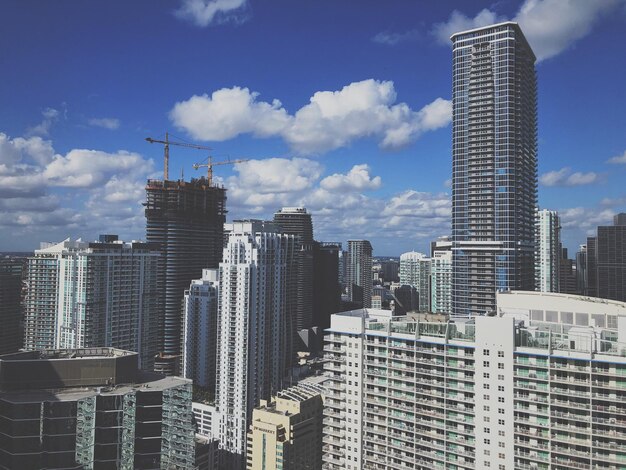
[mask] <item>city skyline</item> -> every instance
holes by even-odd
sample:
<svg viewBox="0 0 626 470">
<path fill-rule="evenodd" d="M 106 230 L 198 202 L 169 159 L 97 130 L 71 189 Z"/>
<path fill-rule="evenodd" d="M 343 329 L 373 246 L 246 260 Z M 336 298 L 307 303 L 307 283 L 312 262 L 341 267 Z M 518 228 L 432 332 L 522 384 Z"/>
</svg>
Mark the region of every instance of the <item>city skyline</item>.
<svg viewBox="0 0 626 470">
<path fill-rule="evenodd" d="M 518 20 L 538 57 L 539 157 L 539 207 L 560 211 L 564 244 L 572 253 L 598 225 L 609 225 L 613 214 L 626 208 L 620 181 L 625 173 L 624 122 L 610 106 L 625 100 L 620 78 L 625 66 L 613 60 L 612 44 L 623 43 L 625 19 L 623 1 L 580 2 L 574 10 L 560 10 L 558 1 L 476 3 L 425 5 L 402 2 L 384 8 L 373 3 L 359 6 L 359 18 L 353 22 L 353 4 L 288 7 L 286 3 L 231 2 L 232 10 L 192 17 L 184 6 L 202 3 L 191 0 L 164 8 L 143 2 L 125 6 L 123 13 L 114 5 L 81 6 L 77 1 L 53 7 L 29 1 L 4 6 L 9 20 L 0 37 L 20 46 L 3 50 L 0 56 L 10 67 L 0 96 L 5 105 L 0 112 L 0 237 L 2 250 L 35 250 L 40 241 L 60 241 L 71 235 L 93 240 L 98 233 L 113 232 L 128 240 L 145 238 L 143 207 L 145 179 L 162 175 L 162 148 L 145 144 L 144 137 L 160 138 L 168 128 L 179 138 L 212 146 L 215 158 L 251 158 L 250 162 L 220 168 L 218 175 L 227 188 L 229 220 L 250 217 L 267 218 L 282 206 L 305 206 L 311 212 L 317 237 L 322 240 L 369 239 L 376 255 L 396 255 L 412 249 L 425 252 L 431 239 L 450 234 L 451 119 L 450 32 L 507 19 Z M 205 158 L 207 153 L 172 148 L 171 175 L 200 176 L 190 165 Z M 323 21 L 330 12 L 334 21 Z"/>
</svg>

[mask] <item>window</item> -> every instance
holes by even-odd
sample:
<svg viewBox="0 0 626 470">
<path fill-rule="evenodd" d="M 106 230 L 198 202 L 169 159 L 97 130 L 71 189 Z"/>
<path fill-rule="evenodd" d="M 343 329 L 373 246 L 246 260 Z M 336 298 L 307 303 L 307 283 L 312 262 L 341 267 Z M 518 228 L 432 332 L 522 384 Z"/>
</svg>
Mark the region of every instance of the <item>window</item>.
<svg viewBox="0 0 626 470">
<path fill-rule="evenodd" d="M 483 407 L 484 411 L 489 411 L 490 409 L 489 405 L 484 405 Z"/>
<path fill-rule="evenodd" d="M 483 386 L 484 389 L 488 389 L 490 388 L 490 384 L 488 383 L 484 383 Z"/>
<path fill-rule="evenodd" d="M 490 443 L 490 439 L 484 439 L 484 444 L 489 445 Z"/>
<path fill-rule="evenodd" d="M 502 437 L 506 436 L 505 435 L 505 431 L 504 430 L 500 430 L 499 432 L 498 430 L 498 435 Z"/>
<path fill-rule="evenodd" d="M 504 392 L 504 386 L 498 386 L 498 390 L 502 392 Z"/>
<path fill-rule="evenodd" d="M 483 377 L 487 379 L 491 378 L 490 377 L 490 374 L 486 372 L 484 374 L 483 372 Z"/>
<path fill-rule="evenodd" d="M 485 367 L 489 367 L 490 365 L 489 361 L 483 361 L 483 366 Z"/>
<path fill-rule="evenodd" d="M 498 422 L 499 425 L 503 425 L 505 424 L 505 420 L 503 419 L 499 419 Z"/>
<path fill-rule="evenodd" d="M 498 402 L 503 403 L 504 403 L 505 399 L 504 401 L 504 397 L 498 397 Z"/>
<path fill-rule="evenodd" d="M 498 456 L 500 459 L 505 459 L 505 454 L 503 453 L 499 453 Z"/>
<path fill-rule="evenodd" d="M 504 363 L 498 363 L 498 369 L 504 369 Z"/>
<path fill-rule="evenodd" d="M 483 355 L 488 356 L 489 356 L 490 352 L 488 349 L 483 349 Z"/>
<path fill-rule="evenodd" d="M 490 450 L 486 449 L 484 451 L 484 455 L 485 455 L 489 456 L 490 454 Z"/>
<path fill-rule="evenodd" d="M 506 411 L 502 408 L 499 408 L 498 411 L 499 414 L 504 414 L 505 412 Z"/>
<path fill-rule="evenodd" d="M 490 401 L 490 395 L 486 394 L 484 394 L 483 397 L 483 399 L 488 401 L 489 399 Z"/>
<path fill-rule="evenodd" d="M 484 429 L 484 433 L 489 434 L 490 432 L 490 428 L 486 427 Z"/>
<path fill-rule="evenodd" d="M 500 374 L 498 376 L 498 380 L 504 380 L 504 375 Z"/>
<path fill-rule="evenodd" d="M 484 422 L 490 422 L 490 418 L 491 417 L 487 416 L 484 418 Z"/>
<path fill-rule="evenodd" d="M 504 356 L 504 351 L 498 351 L 498 357 L 503 358 Z"/>
<path fill-rule="evenodd" d="M 505 443 L 503 442 L 499 442 L 498 445 L 500 448 L 504 448 L 505 447 Z"/>
</svg>

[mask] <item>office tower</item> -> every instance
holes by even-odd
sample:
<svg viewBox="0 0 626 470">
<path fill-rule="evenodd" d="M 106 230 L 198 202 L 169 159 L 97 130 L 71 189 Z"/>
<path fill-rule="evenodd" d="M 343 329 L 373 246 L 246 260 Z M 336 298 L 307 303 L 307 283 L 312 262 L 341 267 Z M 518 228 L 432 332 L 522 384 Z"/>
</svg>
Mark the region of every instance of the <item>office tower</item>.
<svg viewBox="0 0 626 470">
<path fill-rule="evenodd" d="M 23 470 L 116 468 L 123 469 L 194 468 L 194 439 L 191 408 L 191 381 L 178 378 L 166 378 L 157 374 L 139 371 L 137 353 L 110 348 L 84 349 L 30 351 L 0 356 L 0 399 L 2 438 L 0 442 L 0 469 L 18 469 Z"/>
<path fill-rule="evenodd" d="M 286 323 L 288 265 L 296 245 L 295 236 L 282 234 L 276 224 L 256 220 L 235 222 L 225 226 L 227 239 L 220 268 L 217 374 L 216 401 L 219 418 L 219 433 L 220 447 L 228 459 L 228 468 L 237 469 L 245 467 L 246 433 L 252 417 L 252 411 L 261 399 L 268 399 L 281 388 L 286 357 L 285 348 L 289 334 Z"/>
<path fill-rule="evenodd" d="M 380 260 L 380 273 L 384 282 L 399 282 L 399 262 L 395 260 Z"/>
<path fill-rule="evenodd" d="M 269 401 L 261 401 L 260 406 L 254 409 L 248 436 L 248 449 L 247 470 L 281 469 L 286 470 L 322 470 L 322 416 L 323 408 L 321 392 L 323 388 L 310 385 L 296 385 L 280 392 Z"/>
<path fill-rule="evenodd" d="M 626 301 L 626 212 L 614 216 L 614 226 L 597 226 L 597 236 L 593 239 L 588 239 L 588 254 L 589 268 L 588 272 L 589 290 L 589 295 L 595 294 L 600 298 Z M 589 250 L 590 241 L 595 242 L 594 250 Z"/>
<path fill-rule="evenodd" d="M 223 227 L 226 211 L 226 190 L 222 187 L 212 186 L 204 177 L 186 182 L 181 180 L 175 181 L 148 180 L 146 188 L 146 199 L 145 208 L 147 241 L 158 244 L 163 255 L 159 281 L 163 308 L 160 328 L 159 350 L 162 354 L 155 365 L 156 369 L 168 374 L 175 374 L 182 354 L 182 304 L 184 292 L 189 286 L 192 280 L 200 278 L 204 268 L 217 268 L 222 256 L 223 238 Z"/>
<path fill-rule="evenodd" d="M 537 194 L 537 103 L 535 57 L 519 26 L 511 21 L 453 34 L 453 147 L 452 208 L 453 252 L 453 272 L 452 304 L 454 316 L 483 315 L 495 309 L 495 293 L 509 290 L 534 290 L 534 216 Z"/>
<path fill-rule="evenodd" d="M 434 313 L 441 313 L 450 314 L 452 311 L 452 250 L 443 251 L 435 250 L 431 259 L 431 306 L 430 311 Z"/>
<path fill-rule="evenodd" d="M 383 286 L 378 285 L 374 286 L 373 285 L 371 301 L 372 308 L 378 309 L 382 309 L 386 301 L 386 290 Z"/>
<path fill-rule="evenodd" d="M 598 291 L 597 278 L 598 274 L 597 269 L 597 237 L 588 237 L 587 240 L 586 273 L 586 282 L 584 288 L 583 294 L 592 297 L 598 297 Z"/>
<path fill-rule="evenodd" d="M 347 293 L 348 271 L 348 251 L 340 250 L 338 255 L 339 261 L 338 259 L 339 269 L 339 281 L 342 287 L 342 294 Z"/>
<path fill-rule="evenodd" d="M 157 348 L 159 303 L 157 278 L 160 253 L 155 245 L 139 242 L 126 243 L 118 240 L 116 236 L 107 236 L 96 242 L 87 242 L 67 240 L 35 251 L 35 256 L 28 259 L 28 286 L 25 301 L 25 340 L 24 345 L 26 349 L 57 349 L 103 347 L 112 347 L 139 352 L 141 369 L 152 369 Z"/>
<path fill-rule="evenodd" d="M 341 251 L 341 243 L 323 242 L 315 242 L 313 246 L 313 325 L 324 329 L 330 326 L 330 315 L 341 310 L 341 286 L 339 278 L 339 254 Z"/>
<path fill-rule="evenodd" d="M 291 332 L 291 342 L 286 348 L 287 360 L 285 364 L 287 370 L 292 364 L 293 358 L 298 350 L 307 350 L 307 345 L 300 339 L 300 335 L 308 337 L 308 330 L 313 326 L 313 243 L 313 228 L 311 216 L 305 208 L 285 207 L 274 214 L 274 222 L 282 233 L 294 236 L 296 240 L 296 248 L 293 254 L 293 262 L 289 264 L 287 278 L 287 315 L 286 319 L 287 325 Z"/>
<path fill-rule="evenodd" d="M 6 354 L 16 352 L 21 348 L 23 344 L 20 329 L 20 323 L 22 316 L 21 302 L 22 280 L 22 271 L 23 267 L 21 261 L 7 259 L 5 260 L 0 260 L 0 354 Z"/>
<path fill-rule="evenodd" d="M 216 357 L 217 345 L 217 326 L 219 287 L 219 269 L 203 269 L 202 278 L 193 281 L 184 295 L 184 333 L 183 374 L 185 378 L 192 379 L 194 384 L 203 388 L 211 395 L 215 392 Z"/>
<path fill-rule="evenodd" d="M 535 290 L 543 292 L 559 292 L 559 273 L 560 249 L 561 245 L 560 234 L 561 229 L 559 216 L 557 212 L 545 209 L 536 211 L 536 240 L 535 263 Z"/>
<path fill-rule="evenodd" d="M 372 276 L 372 246 L 368 240 L 349 240 L 348 245 L 347 284 L 349 300 L 353 302 L 358 302 L 364 307 L 371 307 L 372 285 L 373 287 Z"/>
<path fill-rule="evenodd" d="M 435 251 L 452 251 L 452 240 L 450 236 L 442 236 L 431 242 L 431 247 L 430 256 L 433 257 Z"/>
<path fill-rule="evenodd" d="M 561 254 L 559 262 L 559 292 L 566 294 L 575 294 L 579 293 L 577 287 L 578 277 L 576 269 L 576 262 L 568 257 L 568 249 L 561 247 L 560 252 Z"/>
<path fill-rule="evenodd" d="M 621 325 L 626 317 L 626 303 L 613 301 L 599 302 L 584 297 L 552 293 L 514 291 L 498 294 L 496 315 L 444 322 L 392 320 L 388 311 L 362 310 L 333 314 L 327 340 L 325 369 L 331 380 L 325 400 L 324 441 L 326 445 L 322 459 L 329 470 L 377 468 L 502 469 L 568 469 L 619 468 L 626 452 L 622 444 L 626 433 L 626 389 L 621 385 L 626 369 L 626 345 Z"/>
<path fill-rule="evenodd" d="M 576 264 L 576 276 L 577 294 L 584 294 L 587 283 L 587 244 L 583 244 L 579 246 L 579 250 L 576 254 L 575 262 Z"/>
<path fill-rule="evenodd" d="M 419 298 L 419 312 L 431 312 L 430 300 L 431 290 L 430 280 L 431 274 L 431 259 L 419 252 L 412 251 L 412 252 L 403 253 L 400 257 L 400 283 L 410 285 L 417 289 Z"/>
<path fill-rule="evenodd" d="M 409 312 L 418 310 L 419 304 L 419 297 L 415 287 L 408 285 L 402 285 L 393 289 L 393 295 L 395 302 L 394 315 L 403 315 Z"/>
</svg>

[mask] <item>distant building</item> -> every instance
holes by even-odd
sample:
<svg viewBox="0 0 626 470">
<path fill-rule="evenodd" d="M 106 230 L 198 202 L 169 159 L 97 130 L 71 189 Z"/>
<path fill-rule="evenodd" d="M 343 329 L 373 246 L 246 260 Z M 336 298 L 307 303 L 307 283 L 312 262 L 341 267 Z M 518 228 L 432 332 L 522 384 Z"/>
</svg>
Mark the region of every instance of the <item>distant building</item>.
<svg viewBox="0 0 626 470">
<path fill-rule="evenodd" d="M 55 469 L 119 468 L 123 469 L 194 468 L 195 450 L 191 406 L 191 381 L 179 378 L 167 378 L 151 372 L 142 372 L 137 369 L 137 353 L 109 348 L 32 351 L 0 356 L 0 404 L 2 424 L 2 438 L 0 442 L 0 468 L 26 470 Z"/>
<path fill-rule="evenodd" d="M 219 288 L 219 269 L 204 269 L 202 278 L 191 282 L 191 286 L 184 296 L 184 335 L 183 374 L 185 378 L 192 379 L 194 384 L 207 389 L 212 395 L 215 391 L 216 360 L 217 342 L 217 323 Z"/>
<path fill-rule="evenodd" d="M 383 260 L 380 262 L 381 268 L 381 272 L 383 280 L 387 283 L 392 282 L 399 282 L 399 262 L 395 260 Z"/>
<path fill-rule="evenodd" d="M 545 209 L 536 211 L 536 225 L 535 232 L 536 236 L 535 267 L 535 290 L 543 292 L 559 292 L 559 270 L 561 238 L 560 235 L 561 229 L 559 216 L 557 212 Z"/>
<path fill-rule="evenodd" d="M 348 294 L 350 301 L 359 303 L 365 307 L 371 306 L 372 289 L 373 285 L 372 278 L 372 246 L 370 242 L 366 240 L 348 240 Z"/>
<path fill-rule="evenodd" d="M 452 250 L 435 250 L 431 259 L 431 306 L 430 311 L 434 313 L 443 313 L 450 314 L 452 311 Z"/>
<path fill-rule="evenodd" d="M 162 353 L 157 360 L 156 369 L 170 374 L 177 375 L 183 352 L 183 335 L 181 307 L 185 290 L 189 288 L 191 281 L 201 277 L 203 268 L 217 268 L 222 256 L 223 240 L 223 226 L 225 222 L 226 207 L 226 189 L 212 185 L 203 177 L 189 182 L 180 180 L 174 181 L 148 180 L 146 190 L 145 216 L 146 220 L 146 240 L 160 246 L 162 257 L 159 269 L 159 292 L 162 308 L 158 328 L 160 334 L 157 350 Z"/>
<path fill-rule="evenodd" d="M 431 312 L 430 300 L 431 292 L 430 280 L 431 272 L 431 259 L 419 252 L 412 251 L 412 252 L 403 253 L 400 257 L 400 283 L 413 286 L 417 289 L 419 297 L 419 312 Z"/>
<path fill-rule="evenodd" d="M 417 311 L 419 304 L 419 296 L 415 287 L 408 285 L 402 285 L 393 289 L 395 302 L 394 315 L 403 315 L 412 311 Z"/>
<path fill-rule="evenodd" d="M 619 213 L 614 218 L 614 226 L 597 226 L 597 237 L 587 239 L 587 265 L 588 295 L 594 295 L 600 298 L 622 301 L 626 301 L 626 213 Z"/>
<path fill-rule="evenodd" d="M 157 347 L 159 323 L 158 267 L 161 255 L 156 246 L 148 243 L 119 241 L 116 236 L 109 235 L 96 242 L 89 242 L 66 240 L 35 251 L 35 255 L 28 260 L 28 286 L 25 301 L 25 336 L 24 347 L 29 350 L 40 349 L 62 349 L 104 347 L 112 347 L 139 352 L 141 369 L 152 370 Z"/>
<path fill-rule="evenodd" d="M 537 198 L 537 90 L 535 64 L 536 58 L 519 25 L 513 22 L 504 22 L 454 33 L 451 37 L 453 62 L 452 222 L 453 254 L 452 313 L 458 317 L 481 316 L 496 310 L 496 293 L 512 290 L 534 290 L 535 209 Z"/>
<path fill-rule="evenodd" d="M 294 235 L 284 235 L 275 223 L 256 220 L 234 222 L 225 226 L 227 237 L 220 269 L 216 400 L 218 419 L 218 439 L 229 469 L 240 469 L 245 467 L 246 457 L 246 433 L 252 418 L 252 410 L 263 400 L 267 400 L 277 391 L 283 389 L 283 380 L 288 351 L 285 346 L 291 333 L 286 325 L 287 307 L 288 268 L 296 242 Z"/>
<path fill-rule="evenodd" d="M 20 329 L 20 323 L 22 319 L 21 293 L 22 291 L 22 275 L 23 265 L 21 261 L 6 259 L 8 260 L 0 260 L 0 354 L 6 354 L 16 352 L 23 346 L 23 340 Z"/>
<path fill-rule="evenodd" d="M 452 251 L 452 238 L 449 236 L 442 236 L 431 242 L 431 247 L 430 256 L 433 258 L 435 251 Z"/>
<path fill-rule="evenodd" d="M 341 252 L 341 243 L 321 242 L 315 242 L 313 246 L 314 259 L 313 274 L 313 325 L 324 329 L 330 327 L 330 316 L 335 313 L 339 312 L 341 308 L 341 292 L 342 290 L 339 278 L 339 255 Z"/>
<path fill-rule="evenodd" d="M 271 469 L 294 470 L 322 470 L 322 428 L 323 408 L 321 390 L 308 383 L 294 386 L 280 392 L 269 401 L 262 401 L 260 406 L 253 411 L 252 421 L 248 434 L 248 453 L 247 470 L 267 470 Z"/>
<path fill-rule="evenodd" d="M 559 289 L 560 293 L 569 294 L 578 294 L 577 283 L 576 262 L 568 257 L 568 249 L 561 247 L 560 251 L 561 255 L 559 262 Z"/>
<path fill-rule="evenodd" d="M 575 258 L 576 267 L 577 289 L 577 294 L 584 294 L 587 284 L 587 244 L 583 244 L 579 246 L 579 250 L 576 254 L 576 260 Z"/>
<path fill-rule="evenodd" d="M 283 234 L 294 236 L 296 240 L 296 247 L 293 254 L 293 264 L 289 265 L 290 272 L 287 276 L 288 303 L 286 320 L 288 327 L 291 331 L 292 344 L 288 348 L 294 353 L 303 348 L 298 333 L 303 330 L 307 330 L 314 326 L 313 319 L 313 301 L 314 253 L 313 227 L 311 214 L 304 207 L 285 207 L 274 213 L 274 222 Z M 289 356 L 287 366 L 291 364 L 292 356 Z"/>
</svg>

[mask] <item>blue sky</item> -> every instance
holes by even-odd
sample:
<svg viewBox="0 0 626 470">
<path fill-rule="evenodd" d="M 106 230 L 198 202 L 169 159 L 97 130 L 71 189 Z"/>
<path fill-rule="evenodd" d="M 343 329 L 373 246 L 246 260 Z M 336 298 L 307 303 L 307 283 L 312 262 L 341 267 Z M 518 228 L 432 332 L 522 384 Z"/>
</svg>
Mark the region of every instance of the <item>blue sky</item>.
<svg viewBox="0 0 626 470">
<path fill-rule="evenodd" d="M 626 122 L 623 109 L 626 102 L 626 1 L 528 0 L 489 2 L 353 1 L 221 0 L 52 2 L 7 0 L 1 3 L 0 59 L 0 250 L 33 250 L 43 241 L 57 241 L 69 236 L 93 239 L 100 233 L 118 233 L 127 240 L 146 236 L 142 207 L 145 179 L 162 173 L 162 147 L 145 143 L 145 137 L 163 138 L 166 130 L 186 141 L 211 146 L 214 159 L 249 158 L 248 163 L 216 167 L 215 173 L 228 188 L 229 218 L 267 217 L 282 206 L 305 205 L 313 214 L 316 238 L 323 240 L 370 239 L 377 255 L 396 255 L 411 249 L 426 251 L 431 238 L 449 233 L 451 158 L 451 53 L 447 38 L 450 32 L 506 19 L 519 21 L 538 57 L 539 113 L 539 206 L 559 210 L 563 218 L 563 243 L 573 251 L 597 225 L 609 223 L 614 213 L 626 210 Z M 170 175 L 193 176 L 192 163 L 205 159 L 208 152 L 172 147 Z"/>
</svg>

